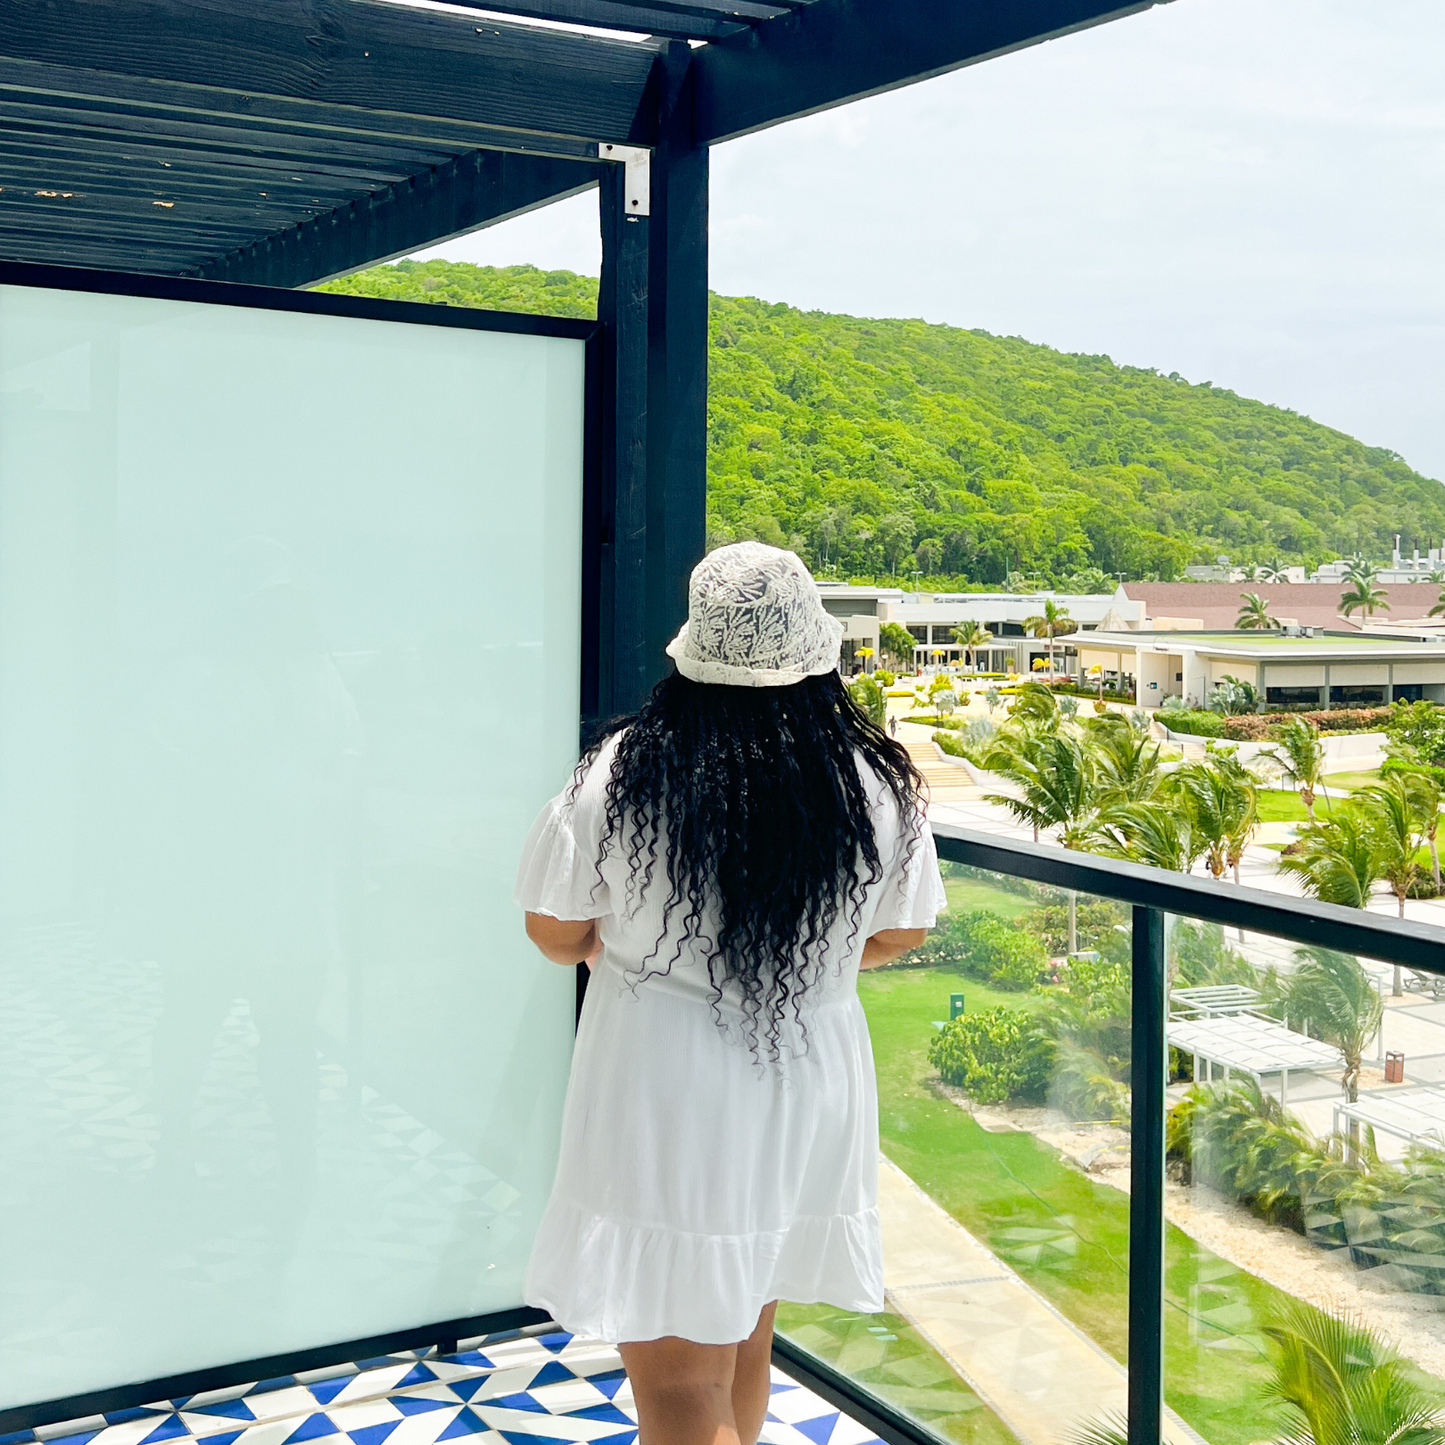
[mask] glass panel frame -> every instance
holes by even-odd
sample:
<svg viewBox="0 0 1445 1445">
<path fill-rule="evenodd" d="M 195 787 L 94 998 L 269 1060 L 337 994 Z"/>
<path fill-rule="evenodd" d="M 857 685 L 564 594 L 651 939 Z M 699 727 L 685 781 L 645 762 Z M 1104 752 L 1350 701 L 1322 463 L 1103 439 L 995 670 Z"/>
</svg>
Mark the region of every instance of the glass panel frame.
<svg viewBox="0 0 1445 1445">
<path fill-rule="evenodd" d="M 233 318 L 235 335 L 257 334 L 242 318 L 247 311 L 274 315 L 282 329 L 296 327 L 341 330 L 354 337 L 359 334 L 350 323 L 385 323 L 384 330 L 371 332 L 381 350 L 409 351 L 405 340 L 429 337 L 439 343 L 438 364 L 462 354 L 472 345 L 464 333 L 474 335 L 481 346 L 506 348 L 536 358 L 544 352 L 555 360 L 538 364 L 553 367 L 554 406 L 570 407 L 574 434 L 548 466 L 575 467 L 575 493 L 572 519 L 557 518 L 543 526 L 546 533 L 560 537 L 561 553 L 576 555 L 572 568 L 563 568 L 569 579 L 551 602 L 539 595 L 534 601 L 539 623 L 572 634 L 575 663 L 563 670 L 545 701 L 539 731 L 557 755 L 544 780 L 538 776 L 510 806 L 512 832 L 524 814 L 521 831 L 542 801 L 562 783 L 574 757 L 583 713 L 595 710 L 600 647 L 599 611 L 601 579 L 597 561 L 600 476 L 597 442 L 596 323 L 560 318 L 519 316 L 247 287 L 224 286 L 186 280 L 115 275 L 8 264 L 0 266 L 0 287 L 15 289 L 7 294 L 35 299 L 54 299 L 59 291 L 72 297 L 117 298 L 126 301 L 180 302 L 213 309 L 216 315 Z M 528 1322 L 537 1314 L 520 1306 L 520 1264 L 515 1264 L 512 1283 L 491 1289 L 484 1278 L 471 1288 L 471 1303 L 464 1298 L 467 1292 L 443 1289 L 425 1292 L 407 1305 L 385 1304 L 370 1318 L 353 1318 L 346 1312 L 337 1314 L 330 1325 L 318 1330 L 273 1315 L 248 1350 L 243 1342 L 219 1351 L 204 1346 L 177 1351 L 175 1357 L 159 1359 L 149 1370 L 133 1363 L 78 1383 L 80 1392 L 72 1393 L 62 1381 L 59 1390 L 45 1387 L 42 1374 L 25 1381 L 0 1404 L 0 1429 L 10 1429 L 134 1403 L 163 1394 L 172 1395 L 276 1373 L 283 1359 L 287 1371 L 349 1360 L 363 1354 Z M 494 1122 L 511 1109 L 520 1118 L 537 1118 L 537 1111 L 557 1113 L 566 1075 L 565 1060 L 557 1078 L 546 1079 L 533 1067 L 535 1048 L 514 1048 L 492 1057 L 492 1073 L 500 1070 L 490 1103 Z M 561 971 L 549 972 L 541 965 L 534 985 L 525 986 L 533 1000 L 517 1002 L 536 1027 L 565 1041 L 568 1054 L 575 1017 L 575 980 Z M 242 547 L 237 566 L 256 587 L 241 589 L 252 595 L 278 596 L 297 592 L 285 553 L 261 538 L 259 546 Z M 71 1264 L 94 1273 L 118 1239 L 95 1237 L 95 1231 L 79 1231 Z M 468 1116 L 467 1079 L 457 1076 L 435 1102 L 449 1115 L 442 1132 L 452 1131 Z M 246 1019 L 249 1003 L 241 1002 L 239 1016 L 233 1008 L 214 1047 L 227 1048 L 227 1033 L 238 1033 L 242 1048 L 254 1049 L 265 1040 L 257 1034 L 255 1018 Z M 397 415 L 393 427 L 402 436 L 429 425 L 461 430 L 465 417 L 453 409 L 438 416 Z M 338 996 L 334 988 L 323 987 L 319 1028 L 326 1029 L 338 1010 L 355 1004 L 344 986 Z M 163 1310 L 170 1304 L 155 1280 L 129 1262 L 135 1290 L 154 1296 L 154 1309 Z M 548 1158 L 527 1173 L 535 1176 L 522 1192 L 543 1195 L 551 1177 Z M 360 1080 L 340 1085 L 346 1107 L 372 1107 L 357 1092 L 366 1093 Z M 173 1203 L 179 1214 L 171 1227 L 183 1234 L 190 1219 L 205 1213 L 190 1200 L 191 1209 Z M 494 892 L 510 893 L 510 864 L 487 857 L 485 863 L 494 873 L 499 868 L 505 873 Z M 33 1237 L 11 1236 L 10 1248 L 44 1252 Z M 520 936 L 520 925 L 509 910 L 493 924 Z M 172 305 L 155 309 L 174 325 L 186 308 Z M 11 1173 L 11 1183 L 34 1193 L 35 1179 Z M 193 569 L 193 578 L 203 589 L 211 579 L 206 565 Z M 385 1052 L 386 1038 L 373 1029 L 370 1053 Z M 121 999 L 134 1001 L 137 986 L 133 982 L 121 984 Z M 39 385 L 66 386 L 66 376 L 53 374 Z M 144 590 L 144 576 L 130 579 L 132 596 Z M 49 1409 L 36 1395 L 52 1400 L 62 1391 L 66 1397 Z M 291 385 L 304 386 L 309 378 L 299 373 L 290 378 Z M 405 1093 L 416 1090 L 399 1077 L 392 1082 Z M 422 1149 L 416 1163 L 427 1168 L 428 1149 Z M 513 1206 L 496 1198 L 491 1202 L 504 1213 Z M 472 1181 L 456 1180 L 449 1185 L 466 1191 Z M 334 1081 L 321 1080 L 321 1088 L 335 1094 Z M 153 1377 L 143 1385 L 132 1384 L 140 1373 Z M 548 1143 L 546 1129 L 537 1130 L 542 1147 Z M 325 466 L 324 450 L 311 464 Z M 279 1038 L 286 1036 L 286 1025 L 272 1031 Z M 116 520 L 101 518 L 101 532 Z M 214 570 L 217 576 L 227 575 L 225 563 Z M 459 1159 L 454 1165 L 465 1173 L 469 1166 Z M 423 1128 L 418 1138 L 425 1145 L 425 1134 L 436 1131 Z M 106 585 L 117 586 L 115 576 L 106 577 Z M 484 1129 L 485 1121 L 477 1121 L 471 1130 Z M 340 689 L 356 691 L 355 680 Z M 517 1233 L 515 1222 L 502 1232 Z M 251 1357 L 240 1361 L 233 1357 L 241 1352 Z M 139 1201 L 146 1213 L 153 1202 Z M 377 425 L 386 426 L 385 418 L 373 418 Z M 203 1273 L 209 1265 L 203 1259 L 198 1265 Z M 333 318 L 312 323 L 305 318 Z M 390 330 L 398 324 L 413 330 Z M 265 324 L 264 315 L 251 320 Z M 571 463 L 563 455 L 570 447 Z M 269 568 L 276 576 L 262 577 Z M 5 1271 L 14 1282 L 15 1270 Z M 411 345 L 412 360 L 419 348 Z M 157 599 L 151 598 L 153 617 Z M 204 346 L 195 354 L 204 357 Z"/>
</svg>

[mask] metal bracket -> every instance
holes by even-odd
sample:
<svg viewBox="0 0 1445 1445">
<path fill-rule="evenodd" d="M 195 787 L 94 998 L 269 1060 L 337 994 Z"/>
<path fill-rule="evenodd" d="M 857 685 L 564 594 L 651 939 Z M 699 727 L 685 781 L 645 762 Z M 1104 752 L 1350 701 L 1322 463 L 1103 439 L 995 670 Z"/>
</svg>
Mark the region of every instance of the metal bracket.
<svg viewBox="0 0 1445 1445">
<path fill-rule="evenodd" d="M 624 182 L 627 216 L 631 218 L 650 215 L 650 174 L 651 152 L 650 148 L 603 143 L 598 146 L 599 158 L 623 163 L 625 170 Z"/>
</svg>

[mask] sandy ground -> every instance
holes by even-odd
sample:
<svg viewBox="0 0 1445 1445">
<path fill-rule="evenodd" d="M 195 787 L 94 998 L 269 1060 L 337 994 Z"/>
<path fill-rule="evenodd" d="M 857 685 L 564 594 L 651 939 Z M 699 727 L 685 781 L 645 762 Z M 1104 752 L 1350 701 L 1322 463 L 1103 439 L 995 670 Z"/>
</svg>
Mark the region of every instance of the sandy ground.
<svg viewBox="0 0 1445 1445">
<path fill-rule="evenodd" d="M 1166 1187 L 1166 1215 L 1171 1222 L 1217 1256 L 1280 1289 L 1321 1309 L 1350 1315 L 1379 1332 L 1399 1353 L 1427 1372 L 1445 1380 L 1445 1298 L 1402 1292 L 1350 1264 L 1347 1253 L 1322 1249 L 1289 1230 L 1264 1223 L 1237 1204 L 1202 1186 L 1188 1187 L 1172 1183 Z M 1077 1125 L 1049 1109 L 976 1105 L 954 1087 L 934 1085 L 990 1131 L 1030 1131 L 1096 1180 L 1129 1192 L 1129 1144 L 1127 1131 L 1110 1125 Z"/>
</svg>

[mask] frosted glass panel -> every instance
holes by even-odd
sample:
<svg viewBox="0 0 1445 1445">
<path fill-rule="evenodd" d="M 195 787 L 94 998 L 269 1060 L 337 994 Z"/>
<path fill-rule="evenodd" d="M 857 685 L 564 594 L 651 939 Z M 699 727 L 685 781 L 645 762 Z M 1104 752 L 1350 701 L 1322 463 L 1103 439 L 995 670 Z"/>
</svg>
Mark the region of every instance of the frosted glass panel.
<svg viewBox="0 0 1445 1445">
<path fill-rule="evenodd" d="M 530 820 L 575 759 L 579 706 L 583 344 L 574 340 L 0 286 L 0 1287 L 0 1407 L 518 1305 L 525 1256 L 555 1163 L 556 1123 L 571 1050 L 574 977 L 531 952 L 509 899 L 515 860 Z"/>
</svg>

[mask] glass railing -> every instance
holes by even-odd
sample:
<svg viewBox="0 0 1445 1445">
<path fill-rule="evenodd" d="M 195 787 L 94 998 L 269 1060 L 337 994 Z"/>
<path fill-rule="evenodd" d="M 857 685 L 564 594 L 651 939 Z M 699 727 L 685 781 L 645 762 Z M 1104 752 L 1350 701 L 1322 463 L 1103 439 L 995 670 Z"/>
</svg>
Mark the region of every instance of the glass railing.
<svg viewBox="0 0 1445 1445">
<path fill-rule="evenodd" d="M 1311 1409 L 1300 1359 L 1333 1359 L 1355 1392 L 1333 1409 L 1431 1411 L 1445 1405 L 1445 1335 L 1422 1326 L 1445 1289 L 1445 1081 L 1445 996 L 1445 935 L 1427 926 L 1107 860 L 936 827 L 951 909 L 927 944 L 902 963 L 860 977 L 878 1067 L 887 1315 L 861 1318 L 817 1307 L 780 1309 L 780 1358 L 892 1440 L 1245 1444 L 1298 1427 Z"/>
</svg>

